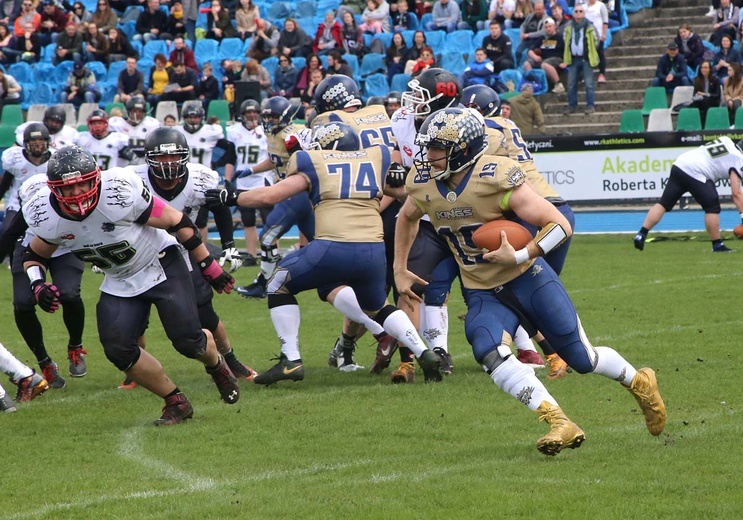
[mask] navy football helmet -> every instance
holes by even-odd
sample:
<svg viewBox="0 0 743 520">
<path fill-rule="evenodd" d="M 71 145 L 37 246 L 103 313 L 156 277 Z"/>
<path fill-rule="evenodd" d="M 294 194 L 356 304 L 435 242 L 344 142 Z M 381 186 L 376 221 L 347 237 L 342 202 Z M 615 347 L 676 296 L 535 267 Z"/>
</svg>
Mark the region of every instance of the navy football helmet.
<svg viewBox="0 0 743 520">
<path fill-rule="evenodd" d="M 47 164 L 47 183 L 63 211 L 72 215 L 85 217 L 95 209 L 100 197 L 101 172 L 96 160 L 88 150 L 79 146 L 74 145 L 61 148 L 52 155 Z M 70 191 L 79 184 L 81 189 Z"/>
<path fill-rule="evenodd" d="M 277 96 L 270 98 L 266 101 L 263 109 L 261 113 L 262 122 L 265 130 L 270 131 L 274 134 L 291 124 L 292 120 L 298 109 L 298 106 L 292 105 L 290 101 L 286 98 Z"/>
<path fill-rule="evenodd" d="M 454 74 L 441 68 L 429 68 L 408 83 L 409 90 L 402 94 L 402 105 L 418 118 L 423 119 L 435 111 L 454 106 L 460 102 L 462 90 L 460 82 Z"/>
<path fill-rule="evenodd" d="M 466 87 L 462 92 L 461 102 L 465 107 L 475 109 L 484 117 L 491 117 L 499 114 L 500 110 L 500 99 L 497 93 L 489 86 L 477 84 Z"/>
<path fill-rule="evenodd" d="M 356 151 L 360 149 L 361 145 L 359 136 L 353 127 L 345 123 L 339 122 L 331 122 L 323 125 L 319 125 L 313 129 L 310 149 L 336 150 L 345 151 Z"/>
<path fill-rule="evenodd" d="M 358 86 L 354 80 L 344 75 L 333 75 L 325 78 L 321 82 L 316 88 L 313 98 L 315 105 L 318 114 L 351 107 L 359 107 L 363 106 L 362 97 Z"/>
<path fill-rule="evenodd" d="M 195 103 L 188 103 L 183 107 L 181 117 L 184 129 L 190 133 L 195 133 L 203 126 L 205 118 L 205 112 L 201 103 L 197 102 Z"/>
<path fill-rule="evenodd" d="M 35 122 L 27 125 L 24 130 L 23 137 L 23 145 L 26 152 L 30 155 L 37 158 L 43 156 L 49 149 L 51 140 L 49 131 L 45 125 L 41 123 Z"/>
<path fill-rule="evenodd" d="M 485 138 L 485 129 L 479 116 L 467 109 L 461 108 L 448 108 L 436 112 L 425 119 L 415 139 L 415 144 L 420 147 L 414 162 L 416 167 L 419 171 L 427 173 L 433 178 L 439 180 L 445 180 L 452 174 L 459 173 L 474 163 L 484 152 L 487 146 Z M 427 150 L 433 148 L 446 150 L 446 163 L 443 168 L 439 167 L 435 168 L 432 162 L 428 158 Z"/>
</svg>

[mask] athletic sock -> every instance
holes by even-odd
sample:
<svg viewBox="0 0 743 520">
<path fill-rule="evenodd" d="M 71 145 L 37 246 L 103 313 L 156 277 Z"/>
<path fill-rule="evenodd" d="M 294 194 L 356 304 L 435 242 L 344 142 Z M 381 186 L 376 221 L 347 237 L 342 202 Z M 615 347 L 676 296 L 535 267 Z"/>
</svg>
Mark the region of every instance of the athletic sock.
<svg viewBox="0 0 743 520">
<path fill-rule="evenodd" d="M 425 315 L 425 326 L 422 326 L 423 332 L 422 336 L 426 341 L 430 349 L 440 348 L 448 352 L 448 309 L 446 305 L 441 306 L 425 305 L 421 305 L 421 315 Z"/>
<path fill-rule="evenodd" d="M 405 313 L 401 310 L 397 309 L 388 316 L 384 321 L 383 325 L 384 329 L 402 345 L 411 350 L 416 357 L 418 357 L 427 350 L 423 341 L 418 334 L 415 327 Z"/>
<path fill-rule="evenodd" d="M 71 300 L 65 301 L 62 305 L 63 320 L 69 335 L 69 345 L 81 345 L 85 319 L 85 309 L 82 299 L 79 298 Z"/>
<path fill-rule="evenodd" d="M 299 351 L 298 338 L 300 323 L 300 312 L 299 305 L 295 304 L 289 304 L 270 308 L 270 314 L 274 327 L 281 343 L 281 351 L 289 361 L 294 361 L 301 358 Z"/>
<path fill-rule="evenodd" d="M 636 369 L 617 352 L 612 348 L 604 346 L 594 347 L 597 355 L 596 366 L 593 371 L 595 373 L 619 382 L 626 387 L 630 387 L 636 373 Z"/>
<path fill-rule="evenodd" d="M 536 349 L 533 344 L 527 332 L 523 327 L 519 326 L 514 336 L 513 340 L 517 350 L 533 351 L 536 352 Z"/>
<path fill-rule="evenodd" d="M 542 383 L 536 376 L 534 370 L 519 362 L 514 355 L 509 355 L 490 375 L 491 378 L 498 387 L 524 404 L 532 410 L 536 410 L 544 400 L 554 405 L 558 405 L 556 401 L 547 390 Z"/>
<path fill-rule="evenodd" d="M 372 334 L 379 334 L 384 331 L 383 327 L 369 317 L 361 308 L 354 290 L 350 287 L 345 287 L 336 294 L 332 305 L 351 321 L 364 325 Z"/>
</svg>

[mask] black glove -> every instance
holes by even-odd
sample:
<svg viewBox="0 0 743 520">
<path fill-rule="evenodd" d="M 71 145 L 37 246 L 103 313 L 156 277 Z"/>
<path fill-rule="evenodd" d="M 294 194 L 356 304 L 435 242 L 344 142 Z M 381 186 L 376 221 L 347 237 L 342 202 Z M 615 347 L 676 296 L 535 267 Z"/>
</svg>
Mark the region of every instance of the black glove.
<svg viewBox="0 0 743 520">
<path fill-rule="evenodd" d="M 210 189 L 205 192 L 205 203 L 209 206 L 216 205 L 237 206 L 237 199 L 239 194 L 233 187 L 229 187 L 222 189 Z"/>
<path fill-rule="evenodd" d="M 390 165 L 386 178 L 386 184 L 392 188 L 396 188 L 404 186 L 406 181 L 407 171 L 404 166 L 398 163 L 394 162 Z"/>
<path fill-rule="evenodd" d="M 214 258 L 210 255 L 203 260 L 199 262 L 199 267 L 204 277 L 217 292 L 221 294 L 223 292 L 228 294 L 233 290 L 235 282 L 234 278 L 224 270 Z"/>
<path fill-rule="evenodd" d="M 60 307 L 60 292 L 54 284 L 38 280 L 31 285 L 31 287 L 36 300 L 40 308 L 49 313 L 53 313 Z"/>
<path fill-rule="evenodd" d="M 225 178 L 224 183 L 225 189 L 234 189 L 235 187 L 234 183 L 231 181 Z"/>
</svg>

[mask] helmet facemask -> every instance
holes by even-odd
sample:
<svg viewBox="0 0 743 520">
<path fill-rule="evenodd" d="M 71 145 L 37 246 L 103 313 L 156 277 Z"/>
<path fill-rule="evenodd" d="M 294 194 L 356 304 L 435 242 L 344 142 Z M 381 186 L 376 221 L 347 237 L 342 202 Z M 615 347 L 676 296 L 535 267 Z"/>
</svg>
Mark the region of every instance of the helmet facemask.
<svg viewBox="0 0 743 520">
<path fill-rule="evenodd" d="M 75 216 L 84 217 L 91 213 L 95 208 L 99 200 L 101 177 L 99 168 L 87 173 L 73 172 L 67 174 L 63 174 L 61 180 L 48 180 L 47 183 L 54 195 L 63 211 Z"/>
</svg>

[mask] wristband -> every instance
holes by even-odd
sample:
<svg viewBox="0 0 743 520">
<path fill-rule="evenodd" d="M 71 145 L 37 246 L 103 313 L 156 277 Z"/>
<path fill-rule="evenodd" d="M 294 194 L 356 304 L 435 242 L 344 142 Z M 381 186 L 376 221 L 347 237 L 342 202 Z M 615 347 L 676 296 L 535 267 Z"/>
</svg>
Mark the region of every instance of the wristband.
<svg viewBox="0 0 743 520">
<path fill-rule="evenodd" d="M 37 282 L 45 282 L 45 274 L 41 267 L 36 265 L 30 267 L 25 271 L 29 279 L 32 286 Z"/>
<path fill-rule="evenodd" d="M 529 260 L 529 254 L 528 249 L 525 247 L 521 249 L 516 251 L 515 251 L 514 255 L 516 262 L 517 265 L 521 264 Z"/>
</svg>

